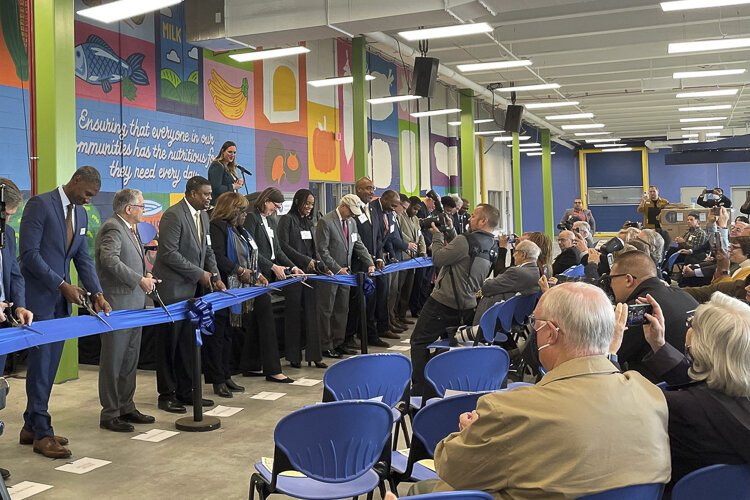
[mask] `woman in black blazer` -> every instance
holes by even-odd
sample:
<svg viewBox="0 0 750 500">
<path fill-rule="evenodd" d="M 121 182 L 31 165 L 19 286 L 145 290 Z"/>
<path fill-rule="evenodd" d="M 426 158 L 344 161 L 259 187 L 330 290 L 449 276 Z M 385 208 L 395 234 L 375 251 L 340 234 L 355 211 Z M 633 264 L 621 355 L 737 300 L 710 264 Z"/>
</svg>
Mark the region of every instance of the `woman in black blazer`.
<svg viewBox="0 0 750 500">
<path fill-rule="evenodd" d="M 238 175 L 235 161 L 237 150 L 235 143 L 231 141 L 227 141 L 222 146 L 218 155 L 209 166 L 208 173 L 208 179 L 212 187 L 212 205 L 216 205 L 219 196 L 227 192 L 237 192 L 244 184 L 243 179 Z"/>
<path fill-rule="evenodd" d="M 314 225 L 311 217 L 316 199 L 308 189 L 302 189 L 295 193 L 290 211 L 279 219 L 277 230 L 278 239 L 283 252 L 295 265 L 307 273 L 325 272 L 325 268 L 316 250 L 314 239 Z M 313 362 L 317 368 L 328 368 L 322 361 L 321 348 L 316 318 L 316 303 L 314 283 L 308 283 L 309 287 L 299 284 L 289 286 L 285 288 L 285 298 L 292 303 L 302 305 L 302 314 L 285 314 L 285 356 L 292 366 L 297 368 L 301 367 L 303 332 L 305 340 L 305 357 L 309 367 Z"/>
</svg>

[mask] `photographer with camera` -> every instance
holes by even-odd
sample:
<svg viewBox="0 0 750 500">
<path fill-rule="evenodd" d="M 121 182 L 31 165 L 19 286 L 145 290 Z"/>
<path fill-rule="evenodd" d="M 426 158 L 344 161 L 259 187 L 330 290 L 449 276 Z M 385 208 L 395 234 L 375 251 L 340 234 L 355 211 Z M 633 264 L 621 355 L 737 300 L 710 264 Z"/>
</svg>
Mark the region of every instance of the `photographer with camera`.
<svg viewBox="0 0 750 500">
<path fill-rule="evenodd" d="M 644 214 L 643 228 L 658 229 L 660 228 L 660 224 L 658 220 L 658 215 L 665 206 L 669 204 L 668 200 L 660 197 L 658 187 L 651 185 L 653 186 L 649 186 L 648 192 L 644 192 L 642 200 L 640 204 L 637 208 L 637 211 Z"/>
<path fill-rule="evenodd" d="M 497 209 L 487 204 L 479 204 L 469 220 L 469 232 L 458 236 L 451 243 L 446 243 L 444 233 L 433 223 L 431 230 L 433 238 L 433 264 L 441 267 L 434 290 L 426 302 L 410 339 L 413 370 L 412 375 L 413 384 L 412 395 L 422 395 L 426 387 L 424 370 L 428 357 L 427 346 L 440 337 L 447 327 L 463 325 L 471 321 L 476 302 L 476 295 L 490 271 L 498 250 L 492 232 L 497 226 L 500 215 Z"/>
<path fill-rule="evenodd" d="M 717 187 L 710 191 L 704 189 L 696 202 L 699 206 L 706 208 L 720 207 L 731 208 L 732 204 L 731 200 L 725 196 L 722 188 Z"/>
<path fill-rule="evenodd" d="M 583 204 L 582 199 L 578 198 L 574 200 L 573 208 L 566 209 L 557 227 L 561 230 L 570 230 L 573 228 L 575 221 L 583 221 L 588 223 L 590 227 L 590 232 L 594 233 L 596 229 L 596 222 L 592 212 L 588 209 L 583 208 Z"/>
</svg>

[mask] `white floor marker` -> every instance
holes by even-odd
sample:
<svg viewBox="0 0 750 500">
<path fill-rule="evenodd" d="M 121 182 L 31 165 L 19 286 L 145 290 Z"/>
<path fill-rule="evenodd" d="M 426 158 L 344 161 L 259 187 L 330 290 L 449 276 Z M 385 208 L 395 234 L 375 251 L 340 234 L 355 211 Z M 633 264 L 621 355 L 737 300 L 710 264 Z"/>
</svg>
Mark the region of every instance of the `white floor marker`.
<svg viewBox="0 0 750 500">
<path fill-rule="evenodd" d="M 148 431 L 137 435 L 130 439 L 143 441 L 148 442 L 152 442 L 157 443 L 179 434 L 179 432 L 159 429 L 152 429 Z"/>
<path fill-rule="evenodd" d="M 209 411 L 203 413 L 205 415 L 219 417 L 230 417 L 243 410 L 245 408 L 239 407 L 230 407 L 219 405 Z"/>
<path fill-rule="evenodd" d="M 300 378 L 302 379 L 297 379 L 292 383 L 289 385 L 294 385 L 310 387 L 314 386 L 322 382 L 322 380 L 316 379 Z"/>
<path fill-rule="evenodd" d="M 286 395 L 286 393 L 268 392 L 264 391 L 250 397 L 253 399 L 273 401 L 276 400 Z"/>
<path fill-rule="evenodd" d="M 37 494 L 50 489 L 54 486 L 26 481 L 24 481 L 13 486 L 9 486 L 8 490 L 10 494 L 11 500 L 23 500 Z"/>
<path fill-rule="evenodd" d="M 57 470 L 78 474 L 84 474 L 111 463 L 111 461 L 102 460 L 88 457 L 85 457 L 56 468 L 54 469 Z"/>
</svg>

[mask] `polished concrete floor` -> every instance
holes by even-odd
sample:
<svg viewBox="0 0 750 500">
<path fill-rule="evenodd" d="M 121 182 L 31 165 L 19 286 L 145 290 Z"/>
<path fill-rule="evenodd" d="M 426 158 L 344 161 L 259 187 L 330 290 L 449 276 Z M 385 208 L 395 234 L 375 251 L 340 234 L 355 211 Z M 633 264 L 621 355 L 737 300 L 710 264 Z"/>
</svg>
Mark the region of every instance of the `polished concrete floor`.
<svg viewBox="0 0 750 500">
<path fill-rule="evenodd" d="M 0 436 L 0 466 L 11 470 L 12 476 L 8 482 L 9 486 L 25 481 L 47 484 L 53 488 L 32 497 L 42 499 L 228 499 L 247 498 L 249 479 L 255 463 L 263 456 L 273 457 L 273 432 L 276 422 L 283 416 L 305 405 L 321 401 L 322 383 L 309 387 L 271 383 L 259 378 L 235 377 L 236 381 L 247 389 L 231 399 L 214 397 L 210 386 L 204 386 L 205 395 L 221 405 L 244 408 L 240 413 L 222 420 L 221 429 L 205 433 L 182 433 L 159 443 L 152 443 L 132 440 L 133 433 L 117 433 L 99 429 L 98 373 L 96 365 L 80 367 L 80 379 L 54 386 L 50 407 L 56 433 L 69 438 L 73 457 L 67 460 L 52 460 L 32 452 L 31 446 L 21 446 L 18 441 L 25 401 L 24 379 L 10 378 L 11 389 L 6 409 L 0 412 L 0 419 L 6 423 L 4 436 Z M 174 423 L 179 416 L 161 411 L 156 407 L 156 385 L 155 372 L 139 371 L 135 402 L 140 411 L 157 417 L 154 425 L 136 426 L 136 432 L 155 429 L 175 430 Z M 112 463 L 82 475 L 59 471 L 54 468 L 84 457 L 106 460 Z M 295 379 L 306 378 L 322 380 L 324 370 L 304 365 L 302 369 L 293 369 L 283 362 L 285 374 Z M 250 397 L 263 391 L 287 393 L 284 397 L 274 401 L 255 400 Z M 409 346 L 396 340 L 389 340 L 392 345 Z M 384 352 L 385 349 L 371 348 L 370 352 Z M 404 493 L 409 486 L 404 484 L 402 488 Z M 407 339 L 408 331 L 401 338 Z"/>
</svg>

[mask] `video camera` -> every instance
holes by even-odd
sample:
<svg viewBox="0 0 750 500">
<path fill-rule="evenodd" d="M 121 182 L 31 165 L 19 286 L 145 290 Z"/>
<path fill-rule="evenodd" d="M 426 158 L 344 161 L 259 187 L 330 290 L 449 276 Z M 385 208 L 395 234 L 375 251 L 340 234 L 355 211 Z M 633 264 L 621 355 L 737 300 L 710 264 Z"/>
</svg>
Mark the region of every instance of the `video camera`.
<svg viewBox="0 0 750 500">
<path fill-rule="evenodd" d="M 562 231 L 563 230 L 572 230 L 573 228 L 573 224 L 578 220 L 575 216 L 571 215 L 569 215 L 565 220 L 557 225 L 557 228 Z"/>
<path fill-rule="evenodd" d="M 442 212 L 438 212 L 431 216 L 423 219 L 419 220 L 421 230 L 427 230 L 431 229 L 431 225 L 434 223 L 439 230 L 444 233 L 448 231 L 448 224 L 447 220 L 448 216 Z"/>
</svg>

